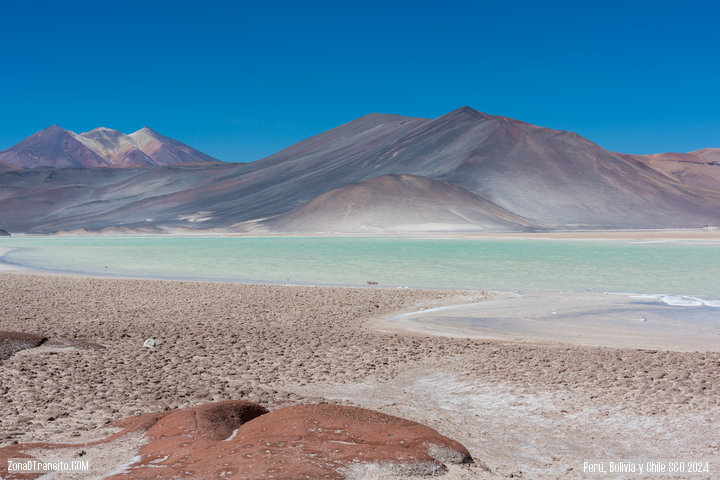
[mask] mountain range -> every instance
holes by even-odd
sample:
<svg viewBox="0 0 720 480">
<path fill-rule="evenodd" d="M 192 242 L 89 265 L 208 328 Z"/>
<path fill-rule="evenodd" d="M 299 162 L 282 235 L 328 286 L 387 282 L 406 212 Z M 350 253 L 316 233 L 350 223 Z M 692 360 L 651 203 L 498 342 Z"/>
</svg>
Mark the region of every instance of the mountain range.
<svg viewBox="0 0 720 480">
<path fill-rule="evenodd" d="M 142 166 L 160 166 L 200 162 L 217 162 L 217 160 L 182 143 L 161 135 L 147 127 L 127 135 L 117 130 L 101 127 L 79 134 L 63 129 L 55 124 L 32 135 L 9 149 L 0 152 L 0 164 L 9 167 L 29 168 L 42 167 L 79 167 L 94 168 L 98 167 L 123 168 Z"/>
<path fill-rule="evenodd" d="M 102 128 L 78 135 L 53 125 L 0 154 L 0 228 L 13 232 L 46 233 L 79 229 L 156 232 L 201 229 L 256 233 L 346 233 L 494 231 L 697 227 L 720 224 L 720 149 L 705 149 L 685 154 L 632 155 L 611 152 L 572 132 L 554 130 L 464 107 L 434 119 L 384 114 L 370 114 L 300 142 L 266 158 L 246 164 L 223 163 L 147 128 L 128 135 Z"/>
</svg>

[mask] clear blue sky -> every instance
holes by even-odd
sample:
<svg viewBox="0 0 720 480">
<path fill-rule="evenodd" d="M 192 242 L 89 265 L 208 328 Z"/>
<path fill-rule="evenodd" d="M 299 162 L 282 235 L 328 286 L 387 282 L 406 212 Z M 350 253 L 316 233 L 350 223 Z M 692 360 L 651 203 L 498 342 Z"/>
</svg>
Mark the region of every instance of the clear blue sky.
<svg viewBox="0 0 720 480">
<path fill-rule="evenodd" d="M 609 149 L 630 153 L 685 151 L 720 145 L 720 7 L 713 1 L 510 1 L 312 2 L 202 2 L 4 2 L 0 15 L 0 150 L 53 123 L 78 132 L 105 125 L 128 133 L 146 125 L 225 161 L 253 161 L 307 137 L 374 111 L 432 118 L 463 105 L 549 127 L 574 131 Z"/>
</svg>

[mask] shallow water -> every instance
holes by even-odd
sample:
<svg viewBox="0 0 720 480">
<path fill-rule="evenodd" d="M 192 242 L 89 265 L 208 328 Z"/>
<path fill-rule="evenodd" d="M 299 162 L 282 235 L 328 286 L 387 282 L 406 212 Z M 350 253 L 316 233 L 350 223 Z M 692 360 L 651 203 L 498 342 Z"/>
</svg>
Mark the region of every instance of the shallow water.
<svg viewBox="0 0 720 480">
<path fill-rule="evenodd" d="M 510 293 L 498 294 L 495 299 L 472 304 L 448 306 L 400 314 L 377 322 L 380 327 L 385 329 L 418 332 L 437 335 L 531 342 L 686 351 L 720 351 L 720 308 L 704 305 L 675 305 L 627 294 L 528 292 L 521 295 Z"/>
<path fill-rule="evenodd" d="M 720 245 L 707 245 L 631 243 L 626 241 L 595 241 L 528 239 L 457 239 L 381 237 L 123 237 L 14 237 L 0 239 L 0 248 L 15 248 L 2 258 L 7 262 L 39 269 L 119 276 L 306 284 L 366 285 L 369 280 L 383 286 L 397 286 L 508 291 L 532 290 L 581 292 L 629 292 L 651 294 L 684 295 L 720 301 Z"/>
</svg>

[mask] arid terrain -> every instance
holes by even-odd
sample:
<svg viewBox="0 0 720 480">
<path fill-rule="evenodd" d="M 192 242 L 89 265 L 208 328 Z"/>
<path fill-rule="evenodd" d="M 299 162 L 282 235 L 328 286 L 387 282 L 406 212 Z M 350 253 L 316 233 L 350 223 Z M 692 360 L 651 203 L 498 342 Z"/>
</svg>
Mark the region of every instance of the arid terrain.
<svg viewBox="0 0 720 480">
<path fill-rule="evenodd" d="M 1 364 L 0 446 L 34 441 L 76 443 L 107 436 L 106 424 L 132 415 L 198 405 L 217 400 L 240 399 L 258 402 L 272 410 L 288 404 L 328 402 L 359 406 L 424 423 L 467 447 L 476 462 L 473 466 L 452 466 L 446 478 L 596 478 L 583 471 L 583 462 L 600 461 L 702 460 L 709 462 L 710 473 L 687 478 L 715 478 L 720 469 L 720 354 L 531 344 L 378 332 L 370 321 L 419 308 L 483 300 L 481 294 L 372 288 L 333 288 L 86 278 L 5 273 L 0 276 L 0 330 L 19 331 L 49 337 L 43 346 L 19 351 Z M 152 350 L 142 345 L 148 337 L 157 340 Z M 102 451 L 89 458 L 102 466 Z M 138 444 L 126 444 L 130 457 Z"/>
</svg>

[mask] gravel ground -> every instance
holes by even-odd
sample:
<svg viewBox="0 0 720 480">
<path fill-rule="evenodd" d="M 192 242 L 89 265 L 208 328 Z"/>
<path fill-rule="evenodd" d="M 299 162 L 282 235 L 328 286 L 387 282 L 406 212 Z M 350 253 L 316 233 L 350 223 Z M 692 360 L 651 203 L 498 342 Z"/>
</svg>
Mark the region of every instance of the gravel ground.
<svg viewBox="0 0 720 480">
<path fill-rule="evenodd" d="M 687 478 L 718 478 L 720 470 L 720 353 L 697 353 L 510 343 L 380 332 L 372 328 L 373 319 L 427 307 L 482 300 L 482 293 L 362 288 L 305 287 L 146 280 L 104 279 L 0 273 L 0 330 L 19 331 L 49 337 L 42 346 L 20 351 L 0 364 L 0 446 L 27 441 L 74 442 L 108 435 L 100 426 L 130 415 L 227 399 L 249 399 L 272 408 L 289 403 L 326 401 L 352 404 L 419 421 L 464 444 L 480 464 L 473 471 L 450 472 L 457 478 L 600 478 L 583 472 L 583 461 L 612 460 L 704 459 L 712 472 Z M 154 350 L 142 346 L 148 337 L 157 340 Z"/>
</svg>

